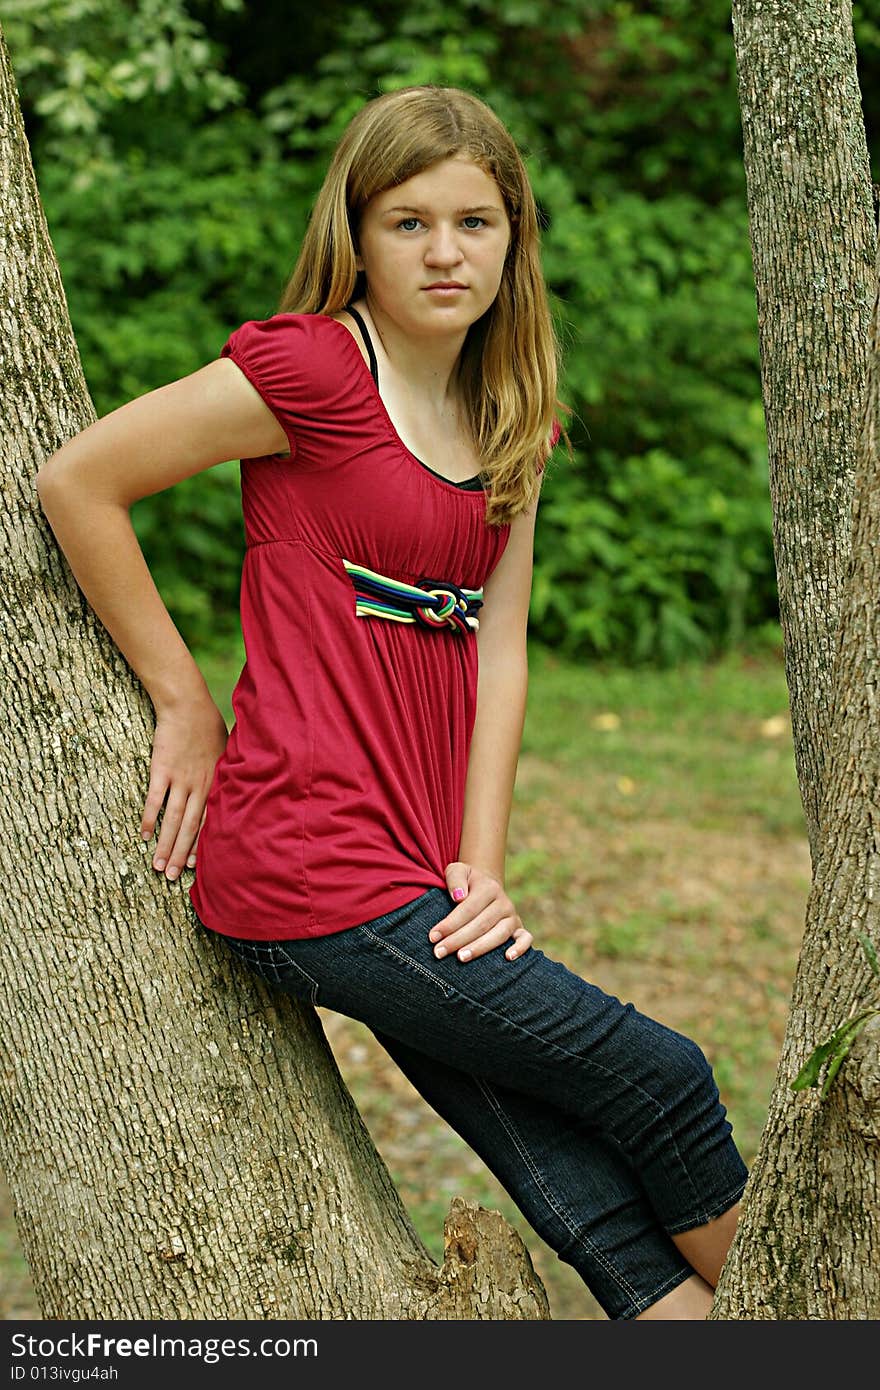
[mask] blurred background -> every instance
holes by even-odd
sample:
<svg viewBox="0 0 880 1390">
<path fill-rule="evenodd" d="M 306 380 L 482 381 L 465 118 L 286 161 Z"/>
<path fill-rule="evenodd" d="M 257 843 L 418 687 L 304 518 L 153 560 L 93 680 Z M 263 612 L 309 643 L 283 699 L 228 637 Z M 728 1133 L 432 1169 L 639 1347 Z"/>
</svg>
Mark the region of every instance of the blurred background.
<svg viewBox="0 0 880 1390">
<path fill-rule="evenodd" d="M 466 87 L 490 103 L 521 144 L 541 211 L 544 264 L 564 357 L 561 396 L 571 408 L 572 461 L 558 448 L 544 485 L 536 537 L 529 707 L 512 820 L 507 886 L 542 949 L 700 1042 L 711 1058 L 746 1161 L 758 1145 L 787 1013 L 809 882 L 809 860 L 794 768 L 778 618 L 754 296 L 730 7 L 724 0 L 602 3 L 596 0 L 393 0 L 364 7 L 332 0 L 310 7 L 270 0 L 2 0 L 1 11 L 41 196 L 97 416 L 213 360 L 235 326 L 275 313 L 335 141 L 354 111 L 378 92 L 425 81 Z M 320 1010 L 343 1074 L 432 1256 L 442 1258 L 442 1218 L 456 1192 L 503 1211 L 525 1239 L 559 1319 L 603 1317 L 578 1278 L 530 1231 L 493 1177 L 409 1086 L 364 1028 Z M 243 548 L 238 461 L 232 461 L 136 505 L 133 522 L 159 588 L 232 725 L 230 695 L 243 661 L 237 606 Z M 875 180 L 880 91 L 880 0 L 852 5 L 863 106 Z M 0 1179 L 0 1317 L 39 1317 L 7 1192 Z"/>
</svg>

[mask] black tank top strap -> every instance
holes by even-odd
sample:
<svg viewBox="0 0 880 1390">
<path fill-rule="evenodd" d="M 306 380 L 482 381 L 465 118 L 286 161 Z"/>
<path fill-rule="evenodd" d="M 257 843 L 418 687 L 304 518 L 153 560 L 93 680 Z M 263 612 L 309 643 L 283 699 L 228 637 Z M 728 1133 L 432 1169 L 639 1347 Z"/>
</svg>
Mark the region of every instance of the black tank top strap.
<svg viewBox="0 0 880 1390">
<path fill-rule="evenodd" d="M 350 303 L 345 306 L 347 312 L 351 314 L 358 326 L 368 352 L 371 374 L 378 388 L 378 371 L 376 354 L 362 314 Z"/>
</svg>

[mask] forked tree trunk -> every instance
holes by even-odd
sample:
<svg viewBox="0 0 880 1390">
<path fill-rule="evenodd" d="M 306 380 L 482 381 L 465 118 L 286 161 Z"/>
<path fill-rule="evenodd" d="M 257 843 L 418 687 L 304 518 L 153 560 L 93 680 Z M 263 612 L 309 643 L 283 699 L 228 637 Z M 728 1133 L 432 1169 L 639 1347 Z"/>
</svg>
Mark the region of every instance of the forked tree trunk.
<svg viewBox="0 0 880 1390">
<path fill-rule="evenodd" d="M 880 944 L 878 914 L 880 743 L 880 485 L 878 439 L 880 413 L 877 237 L 848 0 L 793 0 L 770 7 L 744 0 L 733 7 L 775 523 L 774 536 L 797 766 L 813 858 L 813 879 L 790 1016 L 764 1133 L 745 1197 L 743 1220 L 716 1293 L 714 1319 L 846 1320 L 880 1318 L 880 984 L 871 962 Z M 863 1023 L 836 1073 L 832 1054 L 817 1071 L 818 1083 L 795 1091 L 791 1085 L 816 1046 L 862 1015 Z"/>
<path fill-rule="evenodd" d="M 43 518 L 33 483 L 40 462 L 94 419 L 66 309 L 64 292 L 37 191 L 6 47 L 0 34 L 0 225 L 4 237 L 0 301 L 2 525 L 3 737 L 0 748 L 4 814 L 0 822 L 3 904 L 0 937 L 0 1157 L 14 1202 L 18 1228 L 43 1316 L 54 1319 L 528 1319 L 548 1317 L 546 1297 L 520 1239 L 498 1216 L 455 1201 L 446 1225 L 446 1263 L 438 1269 L 421 1244 L 339 1074 L 316 1013 L 269 991 L 217 943 L 198 936 L 187 892 L 190 874 L 172 886 L 154 872 L 138 829 L 149 769 L 154 713 L 145 692 L 83 598 Z"/>
</svg>

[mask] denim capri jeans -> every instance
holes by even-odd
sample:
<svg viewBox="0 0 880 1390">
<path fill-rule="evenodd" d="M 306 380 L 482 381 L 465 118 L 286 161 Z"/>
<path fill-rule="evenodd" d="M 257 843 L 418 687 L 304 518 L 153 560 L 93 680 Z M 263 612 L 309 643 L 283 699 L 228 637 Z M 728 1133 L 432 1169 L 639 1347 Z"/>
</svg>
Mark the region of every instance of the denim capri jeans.
<svg viewBox="0 0 880 1390">
<path fill-rule="evenodd" d="M 600 990 L 533 946 L 512 962 L 503 955 L 508 943 L 464 963 L 453 954 L 437 960 L 427 934 L 455 905 L 446 889 L 432 886 L 401 907 L 351 928 L 316 938 L 254 941 L 222 936 L 232 950 L 269 983 L 307 1004 L 319 1005 L 364 1023 L 431 1107 L 459 1134 L 493 1172 L 538 1235 L 580 1275 L 610 1320 L 633 1318 L 694 1273 L 670 1238 L 722 1215 L 741 1197 L 747 1177 L 709 1063 L 696 1043 Z"/>
</svg>

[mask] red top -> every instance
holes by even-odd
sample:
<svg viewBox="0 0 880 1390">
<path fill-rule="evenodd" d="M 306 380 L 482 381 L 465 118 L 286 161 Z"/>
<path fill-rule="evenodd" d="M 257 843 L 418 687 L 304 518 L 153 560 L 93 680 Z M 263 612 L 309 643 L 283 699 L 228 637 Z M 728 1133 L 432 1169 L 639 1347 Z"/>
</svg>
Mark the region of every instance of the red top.
<svg viewBox="0 0 880 1390">
<path fill-rule="evenodd" d="M 461 588 L 479 589 L 499 562 L 511 527 L 485 524 L 485 492 L 459 488 L 419 462 L 398 437 L 357 344 L 346 326 L 326 316 L 283 313 L 238 327 L 221 350 L 243 371 L 281 423 L 290 442 L 291 458 L 264 457 L 241 462 L 246 547 L 241 578 L 241 623 L 247 658 L 231 698 L 235 721 L 209 790 L 190 899 L 208 929 L 254 940 L 332 934 L 394 909 L 431 886 L 446 887 L 445 866 L 458 857 L 468 753 L 476 711 L 477 634 L 356 614 L 355 586 L 343 560 L 417 586 L 422 576 L 451 580 Z"/>
</svg>

